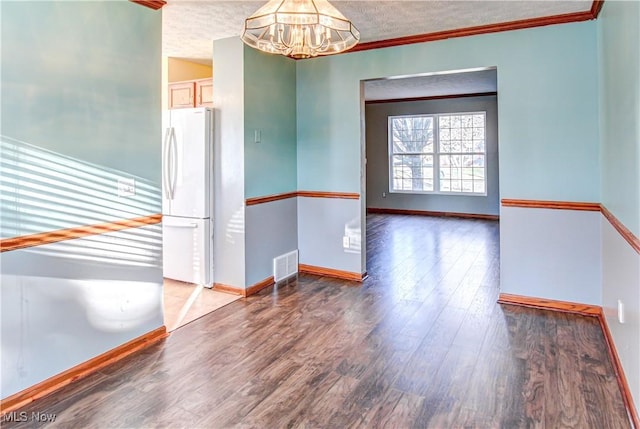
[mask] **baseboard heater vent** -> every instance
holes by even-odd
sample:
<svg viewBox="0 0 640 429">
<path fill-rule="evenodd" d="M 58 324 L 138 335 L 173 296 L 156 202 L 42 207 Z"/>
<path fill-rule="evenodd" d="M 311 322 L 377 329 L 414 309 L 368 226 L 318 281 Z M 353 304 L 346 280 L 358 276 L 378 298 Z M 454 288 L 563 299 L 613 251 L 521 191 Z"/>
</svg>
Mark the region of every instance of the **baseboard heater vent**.
<svg viewBox="0 0 640 429">
<path fill-rule="evenodd" d="M 273 271 L 274 281 L 277 282 L 285 279 L 294 275 L 298 272 L 298 250 L 296 250 L 274 258 L 273 263 Z"/>
</svg>

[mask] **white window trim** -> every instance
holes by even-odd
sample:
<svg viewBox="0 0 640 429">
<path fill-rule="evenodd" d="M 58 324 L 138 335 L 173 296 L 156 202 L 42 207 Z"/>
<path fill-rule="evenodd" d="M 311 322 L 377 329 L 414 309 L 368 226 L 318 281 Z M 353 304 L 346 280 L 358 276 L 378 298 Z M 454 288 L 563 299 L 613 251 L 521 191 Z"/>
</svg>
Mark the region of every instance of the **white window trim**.
<svg viewBox="0 0 640 429">
<path fill-rule="evenodd" d="M 487 118 L 486 111 L 471 111 L 467 112 L 459 112 L 428 114 L 400 115 L 388 116 L 388 157 L 387 161 L 388 167 L 388 183 L 389 193 L 407 194 L 428 195 L 464 196 L 485 197 L 488 195 L 488 147 L 486 135 L 487 133 Z M 433 179 L 434 191 L 398 190 L 393 190 L 393 169 L 392 158 L 394 154 L 393 149 L 392 120 L 395 118 L 411 118 L 413 117 L 429 117 L 433 118 L 434 128 L 433 136 L 434 152 L 429 153 L 419 152 L 408 152 L 402 154 L 411 155 L 433 155 Z M 483 114 L 485 118 L 484 134 L 485 152 L 439 152 L 439 117 L 444 116 L 467 115 L 472 115 L 475 114 Z M 439 163 L 441 154 L 446 155 L 483 155 L 485 172 L 484 189 L 484 193 L 445 191 L 440 191 Z"/>
</svg>

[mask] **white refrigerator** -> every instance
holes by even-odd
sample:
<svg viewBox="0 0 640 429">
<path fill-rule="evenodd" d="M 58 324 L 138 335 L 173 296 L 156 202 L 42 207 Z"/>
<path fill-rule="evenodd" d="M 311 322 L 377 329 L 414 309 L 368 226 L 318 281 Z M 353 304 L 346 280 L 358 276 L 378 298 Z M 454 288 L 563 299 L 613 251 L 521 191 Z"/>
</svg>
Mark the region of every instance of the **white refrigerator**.
<svg viewBox="0 0 640 429">
<path fill-rule="evenodd" d="M 162 206 L 163 252 L 163 276 L 167 278 L 212 287 L 213 281 L 213 110 L 209 108 L 169 109 L 163 116 L 163 127 L 164 133 L 162 163 L 162 174 L 163 196 Z"/>
</svg>

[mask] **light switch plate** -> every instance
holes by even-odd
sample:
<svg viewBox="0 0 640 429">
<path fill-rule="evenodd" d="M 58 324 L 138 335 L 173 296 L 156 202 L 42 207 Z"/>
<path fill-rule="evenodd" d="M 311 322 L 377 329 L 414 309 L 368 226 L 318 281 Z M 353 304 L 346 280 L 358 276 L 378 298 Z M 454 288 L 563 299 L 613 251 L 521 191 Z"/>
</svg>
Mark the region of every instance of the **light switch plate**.
<svg viewBox="0 0 640 429">
<path fill-rule="evenodd" d="M 135 194 L 135 179 L 131 178 L 119 178 L 117 184 L 117 191 L 119 197 L 134 196 Z"/>
</svg>

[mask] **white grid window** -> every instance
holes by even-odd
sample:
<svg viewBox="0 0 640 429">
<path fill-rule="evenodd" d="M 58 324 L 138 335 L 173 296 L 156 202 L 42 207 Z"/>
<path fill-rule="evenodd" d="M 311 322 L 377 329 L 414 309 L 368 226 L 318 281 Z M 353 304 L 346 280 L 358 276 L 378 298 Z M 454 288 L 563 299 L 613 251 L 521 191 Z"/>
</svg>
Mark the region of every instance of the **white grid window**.
<svg viewBox="0 0 640 429">
<path fill-rule="evenodd" d="M 390 118 L 390 149 L 391 191 L 407 191 L 428 192 L 434 190 L 434 118 L 429 116 L 405 116 Z"/>
<path fill-rule="evenodd" d="M 390 173 L 390 192 L 486 195 L 486 116 L 485 112 L 389 117 L 389 151 Z"/>
</svg>

